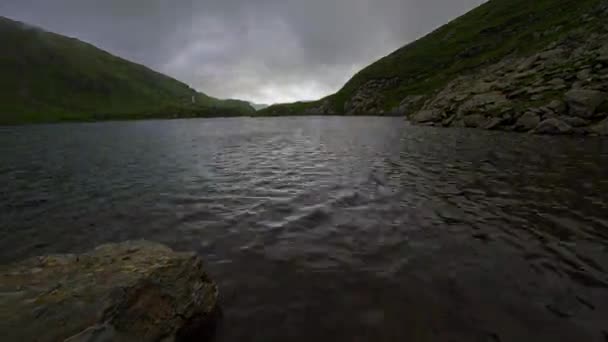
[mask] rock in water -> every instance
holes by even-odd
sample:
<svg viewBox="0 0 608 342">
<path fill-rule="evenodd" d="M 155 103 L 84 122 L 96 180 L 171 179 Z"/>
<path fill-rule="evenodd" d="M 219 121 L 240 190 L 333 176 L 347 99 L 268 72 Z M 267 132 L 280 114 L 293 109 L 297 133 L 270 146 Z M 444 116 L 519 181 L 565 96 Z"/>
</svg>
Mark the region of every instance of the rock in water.
<svg viewBox="0 0 608 342">
<path fill-rule="evenodd" d="M 162 245 L 144 241 L 102 245 L 91 252 L 79 255 L 62 255 L 38 257 L 0 268 L 0 329 L 3 341 L 67 341 L 71 342 L 90 341 L 167 341 L 182 340 L 196 335 L 197 341 L 204 340 L 202 336 L 212 330 L 217 310 L 218 290 L 216 284 L 204 272 L 201 259 L 192 253 L 177 253 Z"/>
<path fill-rule="evenodd" d="M 479 114 L 472 114 L 474 115 L 469 115 L 464 117 L 464 122 L 466 127 L 474 128 L 483 127 L 486 122 L 487 121 L 483 115 Z"/>
<path fill-rule="evenodd" d="M 537 113 L 530 112 L 526 112 L 523 116 L 518 119 L 516 123 L 516 129 L 519 131 L 529 131 L 535 128 L 540 122 L 540 118 Z"/>
<path fill-rule="evenodd" d="M 608 98 L 608 94 L 596 90 L 576 89 L 566 93 L 566 101 L 569 107 L 570 115 L 585 118 L 589 118 L 593 116 L 597 108 Z"/>
<path fill-rule="evenodd" d="M 568 134 L 572 133 L 572 127 L 566 123 L 558 119 L 554 118 L 549 119 L 545 120 L 540 123 L 535 130 L 535 133 L 540 134 L 551 134 L 555 135 L 560 134 Z"/>
</svg>

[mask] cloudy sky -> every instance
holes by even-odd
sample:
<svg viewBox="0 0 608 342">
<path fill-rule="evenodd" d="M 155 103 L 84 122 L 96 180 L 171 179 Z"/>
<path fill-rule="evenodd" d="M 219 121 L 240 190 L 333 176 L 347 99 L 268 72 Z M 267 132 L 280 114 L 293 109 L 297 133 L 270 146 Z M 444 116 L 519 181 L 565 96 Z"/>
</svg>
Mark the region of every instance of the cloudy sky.
<svg viewBox="0 0 608 342">
<path fill-rule="evenodd" d="M 120 56 L 143 64 L 181 80 L 210 95 L 222 98 L 238 98 L 259 103 L 272 103 L 316 99 L 337 91 L 357 70 L 484 2 L 484 0 L 0 0 L 0 15 L 34 24 L 49 30 L 82 39 Z"/>
</svg>

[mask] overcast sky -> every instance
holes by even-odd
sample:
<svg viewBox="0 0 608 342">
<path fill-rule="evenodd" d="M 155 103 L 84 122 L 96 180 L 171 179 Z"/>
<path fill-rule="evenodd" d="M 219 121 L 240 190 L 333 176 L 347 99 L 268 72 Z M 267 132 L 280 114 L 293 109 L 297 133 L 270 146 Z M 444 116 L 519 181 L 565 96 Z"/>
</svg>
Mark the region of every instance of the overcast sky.
<svg viewBox="0 0 608 342">
<path fill-rule="evenodd" d="M 484 2 L 484 0 L 0 0 L 0 15 L 43 27 L 48 30 L 79 38 L 127 59 L 135 61 L 172 76 L 207 94 L 222 98 L 238 98 L 259 103 L 270 103 L 317 99 L 336 91 L 359 69 Z"/>
</svg>

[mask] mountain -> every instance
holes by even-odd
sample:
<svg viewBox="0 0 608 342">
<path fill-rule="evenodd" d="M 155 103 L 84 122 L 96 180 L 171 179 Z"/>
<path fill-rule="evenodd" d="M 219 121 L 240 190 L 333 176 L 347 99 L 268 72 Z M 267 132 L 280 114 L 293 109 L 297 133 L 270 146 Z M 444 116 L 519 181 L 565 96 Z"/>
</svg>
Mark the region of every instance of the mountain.
<svg viewBox="0 0 608 342">
<path fill-rule="evenodd" d="M 255 110 L 245 102 L 233 100 L 224 101 L 197 92 L 185 84 L 141 65 L 117 57 L 84 42 L 49 32 L 0 16 L 0 76 L 0 124 L 113 119 L 123 119 L 247 115 Z"/>
<path fill-rule="evenodd" d="M 257 111 L 264 109 L 269 107 L 271 105 L 265 104 L 259 104 L 250 102 L 249 104 Z"/>
<path fill-rule="evenodd" d="M 274 105 L 262 111 L 257 115 L 335 114 L 344 115 L 407 115 L 413 123 L 441 126 L 461 126 L 546 133 L 608 133 L 608 40 L 608 0 L 490 0 L 466 14 L 372 64 L 358 73 L 335 94 L 315 102 Z"/>
</svg>

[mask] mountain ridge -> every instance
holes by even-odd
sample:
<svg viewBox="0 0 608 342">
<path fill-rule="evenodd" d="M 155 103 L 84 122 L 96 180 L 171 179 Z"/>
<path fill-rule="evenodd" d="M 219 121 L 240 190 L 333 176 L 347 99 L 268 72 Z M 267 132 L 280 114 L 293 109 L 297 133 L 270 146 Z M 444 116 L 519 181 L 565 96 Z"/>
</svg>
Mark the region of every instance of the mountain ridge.
<svg viewBox="0 0 608 342">
<path fill-rule="evenodd" d="M 608 83 L 603 77 L 608 73 L 608 66 L 602 61 L 608 33 L 608 0 L 491 0 L 373 63 L 356 74 L 336 93 L 317 101 L 275 105 L 259 112 L 258 115 L 405 115 L 417 124 L 444 126 L 475 127 L 506 130 L 535 131 L 539 128 L 545 133 L 602 133 L 608 125 L 601 120 L 608 116 L 603 102 L 607 101 Z M 581 118 L 584 122 L 571 118 L 584 97 L 594 99 L 582 106 L 593 107 L 594 116 Z M 537 125 L 517 123 L 527 112 Z M 554 111 L 548 106 L 554 101 L 561 102 Z M 590 73 L 589 77 L 578 77 L 577 73 Z M 527 89 L 518 95 L 517 89 Z M 572 99 L 578 91 L 578 99 Z M 520 71 L 529 75 L 519 75 Z M 550 119 L 549 123 L 539 124 Z"/>
<path fill-rule="evenodd" d="M 0 57 L 0 71 L 3 76 L 0 80 L 0 123 L 5 124 L 68 121 L 87 121 L 156 118 L 194 117 L 249 115 L 256 112 L 247 102 L 238 100 L 220 100 L 196 91 L 184 83 L 147 67 L 116 56 L 78 39 L 50 32 L 41 28 L 0 16 L 0 44 L 4 47 Z"/>
</svg>

